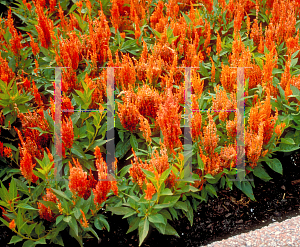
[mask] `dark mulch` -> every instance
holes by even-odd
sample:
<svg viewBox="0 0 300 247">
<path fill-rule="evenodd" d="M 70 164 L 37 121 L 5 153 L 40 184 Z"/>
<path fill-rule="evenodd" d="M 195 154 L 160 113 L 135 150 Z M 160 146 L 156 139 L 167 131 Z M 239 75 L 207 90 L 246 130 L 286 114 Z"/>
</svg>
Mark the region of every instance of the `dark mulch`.
<svg viewBox="0 0 300 247">
<path fill-rule="evenodd" d="M 255 177 L 255 185 L 254 194 L 257 202 L 250 201 L 246 196 L 236 188 L 232 191 L 228 190 L 223 190 L 218 192 L 218 198 L 210 198 L 207 203 L 200 204 L 197 212 L 194 216 L 194 223 L 192 227 L 186 217 L 170 223 L 177 231 L 180 237 L 160 235 L 155 228 L 148 237 L 142 246 L 197 246 L 204 245 L 227 238 L 231 236 L 243 233 L 263 227 L 275 221 L 279 222 L 300 214 L 300 152 L 280 159 L 283 165 L 283 176 L 274 172 L 266 166 L 267 173 L 274 179 L 267 183 Z M 122 220 L 120 216 L 105 213 L 108 217 L 108 221 L 111 228 L 110 232 L 104 231 L 97 231 L 100 238 L 99 242 L 95 239 L 86 239 L 83 245 L 88 247 L 97 246 L 138 246 L 138 241 L 137 230 L 127 235 L 128 225 L 127 220 Z M 12 236 L 12 232 L 8 229 L 4 227 L 0 227 L 0 236 L 1 246 L 6 246 Z M 67 235 L 63 238 L 66 246 L 79 246 L 79 244 Z"/>
</svg>

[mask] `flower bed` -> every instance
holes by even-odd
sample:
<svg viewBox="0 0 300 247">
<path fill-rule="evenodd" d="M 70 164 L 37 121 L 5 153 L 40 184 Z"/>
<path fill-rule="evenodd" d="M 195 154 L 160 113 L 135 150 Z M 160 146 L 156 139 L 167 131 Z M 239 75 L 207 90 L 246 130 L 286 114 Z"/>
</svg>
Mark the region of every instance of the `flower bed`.
<svg viewBox="0 0 300 247">
<path fill-rule="evenodd" d="M 265 166 L 282 175 L 283 165 L 275 156 L 278 152 L 290 154 L 299 149 L 300 139 L 299 116 L 300 87 L 299 64 L 299 5 L 294 1 L 213 1 L 169 2 L 157 1 L 148 2 L 128 1 L 40 1 L 28 2 L 24 0 L 12 6 L 0 26 L 1 47 L 0 68 L 0 160 L 7 165 L 1 172 L 0 204 L 2 211 L 2 223 L 14 232 L 11 243 L 24 241 L 24 246 L 53 243 L 64 245 L 60 232 L 66 231 L 82 245 L 83 239 L 92 236 L 100 238 L 95 230 L 109 230 L 110 226 L 103 211 L 122 216 L 129 226 L 128 233 L 137 230 L 140 244 L 144 242 L 150 227 L 162 234 L 180 236 L 170 223 L 185 214 L 191 224 L 200 203 L 206 203 L 209 197 L 217 197 L 218 190 L 237 188 L 254 201 L 255 176 L 268 182 L 271 178 L 266 171 Z M 15 26 L 14 16 L 22 22 L 22 26 Z"/>
</svg>

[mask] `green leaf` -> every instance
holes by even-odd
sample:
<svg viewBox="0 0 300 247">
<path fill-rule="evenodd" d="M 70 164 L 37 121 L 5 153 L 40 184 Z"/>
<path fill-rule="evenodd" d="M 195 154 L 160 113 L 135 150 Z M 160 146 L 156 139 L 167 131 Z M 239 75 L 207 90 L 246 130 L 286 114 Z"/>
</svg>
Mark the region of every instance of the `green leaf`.
<svg viewBox="0 0 300 247">
<path fill-rule="evenodd" d="M 52 187 L 53 192 L 57 195 L 68 200 L 69 201 L 71 201 L 69 197 L 63 192 L 59 190 L 57 190 L 53 188 Z"/>
<path fill-rule="evenodd" d="M 98 217 L 99 221 L 104 224 L 104 225 L 108 232 L 110 231 L 110 227 L 108 221 L 104 218 L 106 217 L 100 214 Z"/>
<path fill-rule="evenodd" d="M 91 140 L 95 134 L 95 130 L 91 124 L 90 125 L 89 121 L 86 121 L 87 131 L 87 135 L 90 142 Z"/>
<path fill-rule="evenodd" d="M 148 234 L 149 230 L 149 222 L 147 218 L 143 219 L 139 222 L 138 235 L 139 233 L 139 246 L 141 246 L 141 245 Z"/>
<path fill-rule="evenodd" d="M 13 235 L 9 243 L 7 244 L 11 244 L 19 242 L 23 240 L 24 239 L 19 236 L 15 235 L 14 237 Z"/>
<path fill-rule="evenodd" d="M 179 209 L 186 211 L 188 210 L 187 207 L 187 206 L 186 202 L 180 201 L 179 201 L 175 203 L 174 208 Z"/>
<path fill-rule="evenodd" d="M 273 170 L 278 173 L 282 175 L 283 174 L 283 170 L 281 162 L 277 159 L 275 159 L 277 158 L 266 161 L 267 165 Z"/>
<path fill-rule="evenodd" d="M 198 152 L 197 151 L 197 156 L 198 168 L 202 170 L 203 172 L 204 168 L 204 164 Z"/>
<path fill-rule="evenodd" d="M 74 143 L 72 148 L 71 151 L 72 153 L 76 155 L 82 159 L 86 159 L 85 153 L 84 153 L 82 148 L 81 146 L 76 144 L 77 143 Z"/>
<path fill-rule="evenodd" d="M 255 200 L 254 195 L 253 193 L 251 184 L 247 181 L 242 181 L 241 184 L 242 192 L 252 200 Z"/>
<path fill-rule="evenodd" d="M 176 230 L 168 223 L 166 224 L 165 233 L 167 235 L 173 235 L 179 237 L 179 236 Z"/>
<path fill-rule="evenodd" d="M 128 207 L 110 207 L 108 205 L 106 209 L 117 215 L 126 215 L 128 213 L 132 212 L 132 209 Z"/>
<path fill-rule="evenodd" d="M 280 139 L 281 143 L 283 143 L 291 145 L 295 144 L 294 140 L 291 138 L 282 138 Z"/>
<path fill-rule="evenodd" d="M 131 134 L 130 137 L 130 143 L 132 147 L 134 150 L 134 151 L 138 151 L 138 143 L 136 138 L 134 134 Z"/>
<path fill-rule="evenodd" d="M 11 180 L 9 188 L 9 196 L 10 200 L 12 200 L 16 198 L 17 196 L 17 189 L 16 185 L 15 180 L 14 178 L 11 178 Z"/>
<path fill-rule="evenodd" d="M 268 180 L 272 179 L 267 173 L 264 169 L 260 163 L 254 168 L 253 174 L 261 179 L 265 181 L 270 181 Z"/>
<path fill-rule="evenodd" d="M 166 218 L 162 215 L 160 214 L 157 214 L 153 215 L 149 215 L 148 218 L 151 223 L 159 223 L 166 224 L 167 222 Z"/>
<path fill-rule="evenodd" d="M 71 228 L 72 230 L 73 228 L 73 232 L 74 231 L 76 236 L 78 236 L 78 225 L 76 220 L 74 219 L 76 218 L 71 217 L 71 219 L 68 223 Z"/>
<path fill-rule="evenodd" d="M 1 182 L 1 186 L 0 195 L 1 199 L 6 202 L 9 201 L 9 194 L 7 190 L 1 181 L 0 182 Z"/>
<path fill-rule="evenodd" d="M 160 179 L 160 184 L 162 184 L 168 177 L 172 169 L 172 167 L 169 168 L 162 173 L 162 176 L 161 174 L 159 181 Z"/>
<path fill-rule="evenodd" d="M 34 208 L 31 206 L 25 203 L 21 203 L 19 204 L 15 207 L 20 208 L 21 208 L 29 210 L 39 210 L 35 208 Z"/>
<path fill-rule="evenodd" d="M 130 212 L 126 213 L 123 217 L 122 219 L 129 217 L 135 214 L 137 214 L 137 213 L 134 209 L 130 209 Z"/>
<path fill-rule="evenodd" d="M 32 247 L 36 245 L 36 243 L 35 242 L 31 240 L 27 240 L 27 242 L 26 240 L 22 246 L 23 247 Z"/>
<path fill-rule="evenodd" d="M 126 177 L 125 176 L 128 172 L 129 170 L 132 166 L 132 164 L 125 166 L 121 169 L 119 173 L 120 173 L 119 177 L 120 175 L 120 178 Z"/>
<path fill-rule="evenodd" d="M 127 140 L 125 143 L 120 141 L 118 143 L 116 147 L 115 154 L 116 158 L 121 159 L 123 158 L 130 149 L 131 145 L 130 140 Z"/>
<path fill-rule="evenodd" d="M 172 191 L 168 188 L 163 189 L 160 193 L 160 196 L 167 195 L 173 195 Z"/>
<path fill-rule="evenodd" d="M 217 197 L 217 194 L 215 188 L 210 184 L 206 184 L 205 189 L 210 193 Z"/>
<path fill-rule="evenodd" d="M 125 233 L 127 234 L 137 229 L 139 225 L 139 223 L 141 219 L 138 217 L 136 217 L 130 222 L 128 231 Z"/>
</svg>

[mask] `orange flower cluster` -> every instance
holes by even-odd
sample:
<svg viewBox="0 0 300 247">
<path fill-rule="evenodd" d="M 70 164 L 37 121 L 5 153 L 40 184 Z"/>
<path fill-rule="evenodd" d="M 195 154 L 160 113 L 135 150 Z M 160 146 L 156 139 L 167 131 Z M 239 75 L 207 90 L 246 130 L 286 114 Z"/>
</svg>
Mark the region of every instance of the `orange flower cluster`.
<svg viewBox="0 0 300 247">
<path fill-rule="evenodd" d="M 175 147 L 182 147 L 182 143 L 179 139 L 180 134 L 182 134 L 180 127 L 181 112 L 179 113 L 178 114 L 179 106 L 178 102 L 176 99 L 175 100 L 170 87 L 168 91 L 167 98 L 163 105 L 161 104 L 158 112 L 157 113 L 157 122 L 161 130 L 164 137 L 164 143 L 169 150 L 170 152 L 175 153 L 174 148 Z"/>
<path fill-rule="evenodd" d="M 151 200 L 153 196 L 156 192 L 156 190 L 153 184 L 151 183 L 147 183 L 146 187 L 147 185 L 147 187 L 145 191 L 146 194 L 145 199 L 147 200 Z"/>
<path fill-rule="evenodd" d="M 22 35 L 18 33 L 14 26 L 13 21 L 11 14 L 11 7 L 8 12 L 7 26 L 9 27 L 9 32 L 11 33 L 12 37 L 10 41 L 11 47 L 12 52 L 17 56 L 20 55 L 20 52 L 23 47 L 23 44 L 21 44 L 22 39 Z"/>
<path fill-rule="evenodd" d="M 41 129 L 43 131 L 49 131 L 49 126 L 44 116 L 43 110 L 40 109 L 31 113 L 28 109 L 28 113 L 24 114 L 19 114 L 19 118 L 20 118 L 22 124 L 22 128 L 26 142 L 29 138 L 30 139 L 35 142 L 38 147 L 39 150 L 41 150 L 46 146 L 48 141 L 51 138 L 50 134 L 45 134 L 45 133 L 41 135 L 40 134 L 39 130 L 35 129 L 31 129 L 37 127 Z"/>
<path fill-rule="evenodd" d="M 0 55 L 0 79 L 3 81 L 7 84 L 15 77 L 15 74 L 9 66 L 7 61 L 1 57 L 1 53 Z M 1 88 L 0 91 L 2 91 Z"/>
<path fill-rule="evenodd" d="M 64 157 L 65 158 L 66 158 L 65 153 L 65 148 L 72 148 L 73 144 L 74 138 L 73 124 L 71 118 L 65 118 L 62 123 L 61 129 L 62 141 L 63 144 L 62 149 L 62 153 Z"/>
<path fill-rule="evenodd" d="M 9 228 L 11 229 L 15 229 L 16 226 L 14 218 L 9 224 Z"/>
<path fill-rule="evenodd" d="M 170 165 L 168 161 L 168 157 L 166 148 L 164 146 L 160 151 L 160 156 L 157 150 L 155 150 L 155 152 L 148 164 L 147 162 L 143 163 L 142 160 L 137 158 L 135 153 L 133 149 L 132 150 L 134 157 L 134 162 L 131 160 L 132 167 L 129 170 L 130 175 L 132 178 L 133 182 L 137 183 L 142 190 L 143 185 L 144 181 L 145 183 L 147 182 L 146 177 L 144 173 L 141 169 L 145 169 L 154 173 L 154 166 L 156 169 L 159 177 L 165 170 L 167 170 L 170 166 Z M 171 173 L 165 182 L 166 187 L 171 188 L 175 185 L 175 181 L 176 177 L 172 171 Z M 149 194 L 149 198 L 151 190 L 153 192 L 150 187 Z"/>
<path fill-rule="evenodd" d="M 94 196 L 94 203 L 96 206 L 100 206 L 106 200 L 108 192 L 111 190 L 113 191 L 115 195 L 118 195 L 118 191 L 117 182 L 113 180 L 113 178 L 107 174 L 107 166 L 105 161 L 104 161 L 100 151 L 100 147 L 96 147 L 95 150 L 94 154 L 96 158 L 96 165 L 98 173 L 98 181 L 95 188 L 93 190 Z"/>
<path fill-rule="evenodd" d="M 3 147 L 3 143 L 1 141 L 0 143 L 0 155 L 1 157 L 5 157 L 9 158 L 12 157 L 12 152 L 11 148 L 5 147 Z"/>
<path fill-rule="evenodd" d="M 192 135 L 193 141 L 195 141 L 201 138 L 202 134 L 201 130 L 202 122 L 202 116 L 200 112 L 194 112 L 191 121 Z"/>
<path fill-rule="evenodd" d="M 96 186 L 97 181 L 94 178 L 90 169 L 90 174 L 88 178 L 87 173 L 88 172 L 84 172 L 79 162 L 74 159 L 73 160 L 75 167 L 72 166 L 70 162 L 69 163 L 70 170 L 69 183 L 69 188 L 71 192 L 75 195 L 85 199 L 86 200 L 90 197 L 91 191 L 92 188 L 93 190 Z"/>
<path fill-rule="evenodd" d="M 28 149 L 24 149 L 24 150 L 22 153 L 22 157 L 20 163 L 20 170 L 22 175 L 29 181 L 35 183 L 38 179 L 38 177 L 33 173 L 33 169 L 36 165 L 37 164 L 33 164 L 33 159 L 31 155 L 27 150 Z"/>
<path fill-rule="evenodd" d="M 85 228 L 89 227 L 89 225 L 85 215 L 83 211 L 80 209 L 80 211 L 83 217 L 83 221 L 81 218 L 80 221 L 81 225 Z"/>
<path fill-rule="evenodd" d="M 40 218 L 43 219 L 44 219 L 50 222 L 54 222 L 57 216 L 57 215 L 53 214 L 55 213 L 50 209 L 50 206 L 46 207 L 42 202 L 37 202 L 38 207 L 39 211 Z M 47 188 L 46 190 L 46 194 L 42 197 L 44 201 L 53 202 L 56 204 L 59 203 L 59 199 L 52 193 L 51 188 Z"/>
<path fill-rule="evenodd" d="M 215 86 L 216 98 L 213 97 L 212 100 L 213 104 L 212 106 L 213 110 L 219 110 L 219 119 L 224 122 L 228 117 L 230 112 L 228 111 L 231 110 L 235 110 L 237 107 L 236 97 L 235 93 L 231 93 L 230 98 L 231 99 L 228 99 L 227 94 L 225 90 L 220 89 L 219 85 Z M 217 113 L 213 114 L 216 115 L 216 114 Z"/>
<path fill-rule="evenodd" d="M 51 39 L 55 39 L 55 37 L 53 31 L 53 24 L 52 20 L 46 17 L 43 11 L 43 5 L 41 5 L 41 2 L 37 2 L 33 1 L 34 4 L 36 8 L 36 12 L 38 16 L 38 25 L 35 25 L 36 29 L 38 33 L 40 42 L 41 42 L 41 46 L 47 49 L 51 44 L 52 43 Z"/>
</svg>

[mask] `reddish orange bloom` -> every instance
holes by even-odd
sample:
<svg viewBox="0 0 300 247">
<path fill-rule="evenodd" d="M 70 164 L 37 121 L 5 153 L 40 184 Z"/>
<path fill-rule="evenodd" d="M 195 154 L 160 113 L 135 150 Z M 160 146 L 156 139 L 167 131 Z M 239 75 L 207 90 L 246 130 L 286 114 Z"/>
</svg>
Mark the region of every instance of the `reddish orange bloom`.
<svg viewBox="0 0 300 247">
<path fill-rule="evenodd" d="M 14 78 L 15 74 L 9 66 L 7 61 L 1 57 L 1 53 L 0 55 L 0 79 L 3 81 L 7 84 Z M 2 91 L 1 88 L 0 91 Z"/>
<path fill-rule="evenodd" d="M 83 211 L 80 209 L 80 211 L 83 217 L 83 221 L 81 218 L 80 221 L 81 225 L 85 228 L 88 228 L 89 226 L 89 224 Z"/>
<path fill-rule="evenodd" d="M 41 96 L 34 82 L 34 81 L 32 82 L 33 90 L 32 88 L 34 95 L 36 104 L 42 109 L 44 104 L 41 98 Z"/>
<path fill-rule="evenodd" d="M 40 51 L 37 43 L 35 43 L 33 38 L 31 34 L 27 32 L 27 33 L 31 39 L 30 43 L 32 50 L 32 51 L 35 57 L 39 52 Z"/>
<path fill-rule="evenodd" d="M 4 208 L 0 206 L 0 207 L 2 211 L 2 218 L 9 222 L 11 220 L 5 215 L 9 213 L 4 209 Z"/>
<path fill-rule="evenodd" d="M 105 200 L 106 202 L 108 192 L 111 190 L 113 191 L 115 195 L 118 195 L 118 189 L 115 180 L 114 182 L 112 177 L 107 175 L 107 166 L 105 161 L 104 161 L 100 151 L 100 147 L 96 146 L 94 154 L 96 158 L 96 165 L 98 173 L 98 182 L 96 186 L 93 190 L 94 196 L 94 203 L 97 207 L 103 203 Z"/>
<path fill-rule="evenodd" d="M 68 118 L 65 118 L 62 123 L 61 130 L 63 146 L 63 149 L 67 148 L 71 149 L 73 145 L 74 137 L 73 124 L 71 118 L 67 119 Z M 65 158 L 65 153 L 63 150 L 63 154 Z"/>
<path fill-rule="evenodd" d="M 34 168 L 36 164 L 33 164 L 32 159 L 32 157 L 29 152 L 25 149 L 22 153 L 23 153 L 23 157 L 21 158 L 20 165 L 20 169 L 23 176 L 29 181 L 35 183 L 38 179 L 38 178 L 33 172 L 33 168 Z"/>
<path fill-rule="evenodd" d="M 217 55 L 220 55 L 220 53 L 222 50 L 222 45 L 221 38 L 219 34 L 219 32 L 217 32 L 217 42 L 216 47 Z"/>
<path fill-rule="evenodd" d="M 14 218 L 9 224 L 9 228 L 11 229 L 15 229 L 16 226 Z"/>
<path fill-rule="evenodd" d="M 11 14 L 11 9 L 9 9 L 8 14 L 7 21 L 7 25 L 9 28 L 9 32 L 11 33 L 12 37 L 10 41 L 11 47 L 11 49 L 16 56 L 20 54 L 20 50 L 24 47 L 23 46 L 21 43 L 22 39 L 22 35 L 20 34 L 19 36 L 19 34 L 14 26 L 13 21 Z"/>
<path fill-rule="evenodd" d="M 84 172 L 79 162 L 77 161 L 73 158 L 73 161 L 76 167 L 72 167 L 71 163 L 69 162 L 70 171 L 69 182 L 69 188 L 71 192 L 75 195 L 80 196 L 78 197 L 83 197 L 86 192 L 87 186 L 87 172 Z"/>
<path fill-rule="evenodd" d="M 157 122 L 160 127 L 161 130 L 164 137 L 164 143 L 172 153 L 175 153 L 174 148 L 175 147 L 181 147 L 182 145 L 181 141 L 179 139 L 179 135 L 183 133 L 182 132 L 180 128 L 180 118 L 181 113 L 178 113 L 180 107 L 177 100 L 174 97 L 171 90 L 169 88 L 169 91 L 167 95 L 167 98 L 164 104 L 160 105 L 160 108 L 157 114 Z"/>
<path fill-rule="evenodd" d="M 11 148 L 5 147 L 4 150 L 4 156 L 8 158 L 12 157 L 12 152 Z"/>
<path fill-rule="evenodd" d="M 193 116 L 191 121 L 192 133 L 192 137 L 194 141 L 200 138 L 201 138 L 202 134 L 201 130 L 202 122 L 202 116 L 200 112 L 197 112 L 193 113 Z"/>
<path fill-rule="evenodd" d="M 36 28 L 38 33 L 40 42 L 41 42 L 41 46 L 42 46 L 47 49 L 51 43 L 51 35 L 53 31 L 53 24 L 52 20 L 48 19 L 45 15 L 43 11 L 43 6 L 41 6 L 39 2 L 33 2 L 36 8 L 36 12 L 38 16 L 38 25 L 35 25 Z M 54 37 L 53 34 L 52 37 Z"/>
<path fill-rule="evenodd" d="M 118 102 L 117 101 L 118 107 L 118 113 L 120 120 L 121 123 L 123 127 L 131 132 L 135 131 L 136 129 L 136 127 L 139 122 L 139 116 L 140 114 L 135 104 L 130 102 L 130 103 L 125 102 L 123 105 Z"/>
<path fill-rule="evenodd" d="M 156 192 L 156 190 L 153 184 L 151 183 L 147 183 L 147 187 L 145 191 L 146 194 L 145 199 L 147 200 L 151 200 L 153 196 Z"/>
<path fill-rule="evenodd" d="M 286 123 L 282 123 L 280 124 L 275 127 L 275 132 L 278 138 L 279 137 L 280 137 L 283 132 L 284 129 L 286 125 L 284 124 Z"/>
<path fill-rule="evenodd" d="M 147 119 L 141 116 L 140 117 L 140 129 L 143 133 L 143 137 L 145 138 L 147 142 L 151 143 L 151 131 L 149 123 Z"/>
<path fill-rule="evenodd" d="M 216 147 L 217 147 L 219 139 L 219 137 L 217 134 L 216 124 L 215 123 L 211 115 L 208 112 L 209 124 L 205 127 L 204 128 L 204 140 L 203 142 L 205 150 L 208 154 L 213 154 Z"/>
<path fill-rule="evenodd" d="M 53 214 L 55 213 L 50 209 L 50 206 L 46 207 L 42 202 L 37 202 L 39 211 L 40 218 L 43 219 L 44 219 L 50 222 L 54 222 L 57 216 L 57 215 Z M 51 188 L 47 188 L 46 190 L 46 194 L 41 198 L 45 201 L 54 202 L 56 205 L 59 201 L 55 194 L 52 193 Z"/>
</svg>

